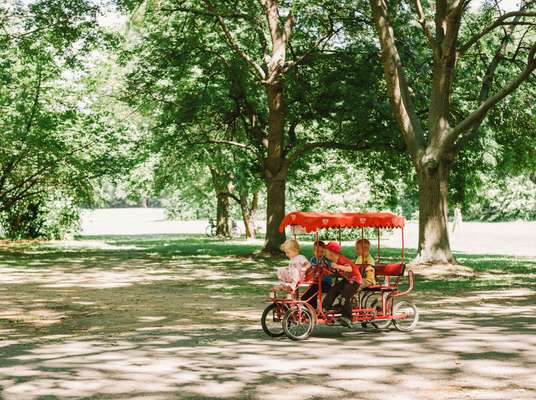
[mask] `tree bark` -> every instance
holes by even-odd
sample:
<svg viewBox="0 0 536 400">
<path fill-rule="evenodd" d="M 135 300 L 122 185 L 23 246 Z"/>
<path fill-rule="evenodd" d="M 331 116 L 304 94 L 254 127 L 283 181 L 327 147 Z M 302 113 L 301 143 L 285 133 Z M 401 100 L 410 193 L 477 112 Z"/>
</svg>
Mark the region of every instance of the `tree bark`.
<svg viewBox="0 0 536 400">
<path fill-rule="evenodd" d="M 223 192 L 219 192 L 217 195 L 217 206 L 216 229 L 216 234 L 219 236 L 230 237 L 229 218 L 229 196 Z"/>
<path fill-rule="evenodd" d="M 254 219 L 255 214 L 257 206 L 257 200 L 258 194 L 256 193 L 253 194 L 251 205 L 248 204 L 248 196 L 247 192 L 241 194 L 240 199 L 240 205 L 244 224 L 245 228 L 245 233 L 246 239 L 251 240 L 255 239 L 256 235 Z"/>
<path fill-rule="evenodd" d="M 230 237 L 229 216 L 229 198 L 230 192 L 229 188 L 230 184 L 230 178 L 224 173 L 220 173 L 216 168 L 208 168 L 210 169 L 213 186 L 217 198 L 216 221 L 216 234 L 219 236 Z"/>
<path fill-rule="evenodd" d="M 266 182 L 267 188 L 266 237 L 263 252 L 277 254 L 281 252 L 280 247 L 285 240 L 285 232 L 281 233 L 279 230 L 279 226 L 285 215 L 285 198 L 286 180 L 268 179 Z"/>
<path fill-rule="evenodd" d="M 267 157 L 265 163 L 264 175 L 267 193 L 266 234 L 266 238 L 263 251 L 271 254 L 280 253 L 280 245 L 285 241 L 285 234 L 279 232 L 279 226 L 285 214 L 285 196 L 287 172 L 283 149 L 284 147 L 284 134 L 285 108 L 283 94 L 283 85 L 279 80 L 265 85 L 268 101 L 268 107 L 269 111 L 268 120 L 268 142 Z"/>
<path fill-rule="evenodd" d="M 415 262 L 421 264 L 451 264 L 456 262 L 451 252 L 448 233 L 448 184 L 449 164 L 447 160 L 442 160 L 431 165 L 422 165 L 417 168 L 417 172 L 419 188 L 419 240 L 418 251 Z"/>
</svg>

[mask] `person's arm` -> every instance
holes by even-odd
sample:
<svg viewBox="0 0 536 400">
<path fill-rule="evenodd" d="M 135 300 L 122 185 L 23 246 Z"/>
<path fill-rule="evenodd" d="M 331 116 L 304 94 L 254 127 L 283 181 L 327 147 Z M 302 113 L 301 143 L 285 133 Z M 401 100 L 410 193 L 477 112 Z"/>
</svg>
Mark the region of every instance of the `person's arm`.
<svg viewBox="0 0 536 400">
<path fill-rule="evenodd" d="M 342 265 L 335 263 L 333 263 L 332 266 L 335 269 L 340 270 L 344 272 L 352 272 L 352 267 L 348 265 Z"/>
<path fill-rule="evenodd" d="M 374 280 L 375 278 L 375 270 L 373 266 L 368 266 L 365 270 L 365 278 L 368 280 Z"/>
</svg>

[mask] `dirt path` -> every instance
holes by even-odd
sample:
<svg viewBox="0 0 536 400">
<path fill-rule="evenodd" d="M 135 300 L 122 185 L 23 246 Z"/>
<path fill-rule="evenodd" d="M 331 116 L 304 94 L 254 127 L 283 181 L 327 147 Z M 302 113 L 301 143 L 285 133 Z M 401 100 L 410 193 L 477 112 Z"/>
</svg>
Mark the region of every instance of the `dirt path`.
<svg viewBox="0 0 536 400">
<path fill-rule="evenodd" d="M 218 398 L 241 399 L 434 399 L 532 399 L 536 396 L 536 290 L 521 289 L 469 292 L 458 298 L 419 293 L 414 297 L 422 311 L 420 327 L 412 333 L 382 332 L 336 328 L 318 329 L 309 341 L 297 343 L 282 339 L 269 339 L 261 332 L 258 320 L 264 306 L 261 289 L 267 285 L 272 269 L 249 259 L 230 256 L 214 257 L 199 256 L 173 257 L 112 247 L 105 250 L 74 252 L 36 250 L 3 254 L 0 260 L 0 397 L 6 400 L 45 399 L 203 399 Z"/>
</svg>

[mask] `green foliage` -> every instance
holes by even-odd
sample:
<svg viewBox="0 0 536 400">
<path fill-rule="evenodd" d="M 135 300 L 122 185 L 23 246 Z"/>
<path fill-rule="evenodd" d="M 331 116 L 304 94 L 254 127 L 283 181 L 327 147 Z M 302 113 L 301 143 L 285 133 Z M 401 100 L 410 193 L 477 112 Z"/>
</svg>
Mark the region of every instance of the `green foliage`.
<svg viewBox="0 0 536 400">
<path fill-rule="evenodd" d="M 475 202 L 468 207 L 468 217 L 484 221 L 530 220 L 536 219 L 536 184 L 526 177 L 522 176 L 506 178 L 495 176 L 482 176 L 482 188 L 475 200 Z"/>
<path fill-rule="evenodd" d="M 0 215 L 0 225 L 3 229 L 3 235 L 11 239 L 32 239 L 36 238 L 55 239 L 62 239 L 69 235 L 74 234 L 79 228 L 80 221 L 78 208 L 74 200 L 64 193 L 58 192 L 54 192 L 28 198 L 18 202 L 12 207 Z"/>
<path fill-rule="evenodd" d="M 100 54 L 94 49 L 104 39 L 96 27 L 96 7 L 90 2 L 76 1 L 69 3 L 43 0 L 24 5 L 18 3 L 4 10 L 9 16 L 4 25 L 5 36 L 0 36 L 0 160 L 0 211 L 5 233 L 10 237 L 37 236 L 56 237 L 73 219 L 73 205 L 91 199 L 95 180 L 102 176 L 120 173 L 131 165 L 137 156 L 132 126 L 118 119 L 115 109 L 102 106 L 95 97 L 96 77 L 92 75 L 95 60 Z M 66 206 L 58 205 L 54 193 L 60 193 L 70 202 Z M 52 227 L 53 221 L 57 221 L 58 229 Z M 86 56 L 93 62 L 86 63 Z"/>
<path fill-rule="evenodd" d="M 125 206 L 165 204 L 171 217 L 190 218 L 213 215 L 216 195 L 224 191 L 237 198 L 261 192 L 267 151 L 264 140 L 269 120 L 265 87 L 256 80 L 246 62 L 228 45 L 216 20 L 202 1 L 122 0 L 115 3 L 130 13 L 130 30 L 122 40 L 98 27 L 99 3 L 88 0 L 39 0 L 30 2 L 4 2 L 0 6 L 0 220 L 8 237 L 58 237 L 76 222 L 76 206 Z M 307 210 L 367 210 L 390 209 L 413 218 L 417 208 L 416 181 L 387 98 L 375 34 L 372 28 L 367 1 L 281 1 L 282 21 L 288 11 L 296 16 L 287 60 L 304 58 L 301 64 L 282 75 L 286 108 L 284 142 L 286 158 L 307 143 L 322 141 L 344 144 L 362 144 L 366 151 L 343 153 L 318 148 L 306 153 L 290 165 L 287 208 Z M 533 78 L 493 109 L 480 128 L 477 137 L 469 141 L 453 161 L 449 187 L 452 203 L 461 203 L 470 218 L 498 220 L 534 217 L 534 184 L 527 177 L 536 175 L 536 88 Z M 398 45 L 419 116 L 425 115 L 429 104 L 432 64 L 427 42 L 411 8 L 392 3 Z M 475 48 L 458 61 L 452 96 L 452 124 L 458 122 L 479 104 L 478 92 L 487 68 L 499 45 L 504 30 L 498 29 L 485 36 Z M 262 64 L 265 56 L 262 41 L 270 38 L 262 8 L 255 0 L 214 2 L 217 11 L 223 14 L 239 46 Z M 508 82 L 525 62 L 526 50 L 508 43 L 491 86 L 491 94 Z M 495 19 L 495 5 L 486 2 L 481 11 L 467 12 L 460 33 L 461 43 Z M 338 31 L 327 45 L 309 51 L 330 28 Z M 520 25 L 517 40 L 529 26 Z M 148 139 L 143 133 L 150 128 Z"/>
</svg>

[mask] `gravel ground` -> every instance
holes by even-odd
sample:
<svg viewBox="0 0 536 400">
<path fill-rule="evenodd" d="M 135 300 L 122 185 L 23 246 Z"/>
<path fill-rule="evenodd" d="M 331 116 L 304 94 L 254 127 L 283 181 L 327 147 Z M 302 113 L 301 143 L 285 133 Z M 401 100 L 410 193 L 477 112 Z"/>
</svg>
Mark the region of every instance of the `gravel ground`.
<svg viewBox="0 0 536 400">
<path fill-rule="evenodd" d="M 81 241 L 75 249 L 37 246 L 28 248 L 0 249 L 0 398 L 7 400 L 72 399 L 252 399 L 256 400 L 313 399 L 365 399 L 458 400 L 462 399 L 511 400 L 534 400 L 536 394 L 536 290 L 527 287 L 493 290 L 470 290 L 455 294 L 418 290 L 412 297 L 421 310 L 421 320 L 416 330 L 409 333 L 328 327 L 318 328 L 309 340 L 302 342 L 267 338 L 260 328 L 259 317 L 266 304 L 261 294 L 269 287 L 275 266 L 245 257 L 209 254 L 206 250 L 189 255 L 178 250 L 166 255 L 168 244 L 159 239 L 144 245 L 143 239 L 135 245 L 123 245 L 113 242 Z"/>
</svg>

